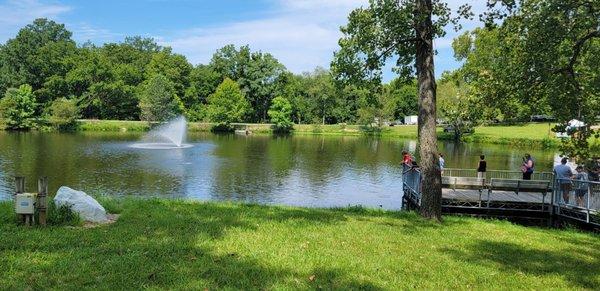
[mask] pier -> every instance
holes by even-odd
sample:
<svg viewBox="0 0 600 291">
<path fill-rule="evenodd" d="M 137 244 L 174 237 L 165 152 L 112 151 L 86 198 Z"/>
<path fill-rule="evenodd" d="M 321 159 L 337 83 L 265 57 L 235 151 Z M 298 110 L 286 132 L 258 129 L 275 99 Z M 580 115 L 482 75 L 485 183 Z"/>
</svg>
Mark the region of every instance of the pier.
<svg viewBox="0 0 600 291">
<path fill-rule="evenodd" d="M 447 214 L 451 214 L 483 216 L 515 220 L 540 221 L 546 224 L 552 224 L 566 222 L 596 229 L 600 229 L 600 183 L 588 181 L 582 182 L 573 180 L 555 179 L 553 173 L 547 172 L 534 173 L 531 180 L 521 180 L 521 172 L 515 171 L 487 171 L 484 177 L 478 178 L 476 170 L 464 169 L 445 169 L 442 178 L 442 211 Z M 418 168 L 404 167 L 403 174 L 404 207 L 411 209 L 418 209 L 421 204 L 421 174 Z M 571 185 L 567 195 L 558 185 L 567 184 Z"/>
</svg>

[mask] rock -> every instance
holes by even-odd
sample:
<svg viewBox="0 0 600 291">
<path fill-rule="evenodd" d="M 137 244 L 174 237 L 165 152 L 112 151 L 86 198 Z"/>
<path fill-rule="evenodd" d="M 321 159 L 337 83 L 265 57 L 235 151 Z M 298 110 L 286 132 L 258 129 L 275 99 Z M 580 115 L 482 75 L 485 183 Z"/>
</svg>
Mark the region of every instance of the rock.
<svg viewBox="0 0 600 291">
<path fill-rule="evenodd" d="M 108 218 L 105 209 L 93 198 L 84 192 L 75 190 L 65 186 L 61 186 L 58 191 L 54 199 L 55 206 L 59 207 L 65 205 L 70 206 L 73 211 L 79 214 L 82 220 L 99 223 L 107 222 Z"/>
</svg>

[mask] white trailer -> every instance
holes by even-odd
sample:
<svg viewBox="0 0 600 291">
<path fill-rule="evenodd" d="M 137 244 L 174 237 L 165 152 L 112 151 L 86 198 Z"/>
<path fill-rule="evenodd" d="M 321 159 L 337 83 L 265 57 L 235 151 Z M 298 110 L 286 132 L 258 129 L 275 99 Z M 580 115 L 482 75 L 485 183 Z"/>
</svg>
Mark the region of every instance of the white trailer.
<svg viewBox="0 0 600 291">
<path fill-rule="evenodd" d="M 414 115 L 410 116 L 405 116 L 404 119 L 404 124 L 409 125 L 414 125 L 418 123 L 418 116 Z"/>
</svg>

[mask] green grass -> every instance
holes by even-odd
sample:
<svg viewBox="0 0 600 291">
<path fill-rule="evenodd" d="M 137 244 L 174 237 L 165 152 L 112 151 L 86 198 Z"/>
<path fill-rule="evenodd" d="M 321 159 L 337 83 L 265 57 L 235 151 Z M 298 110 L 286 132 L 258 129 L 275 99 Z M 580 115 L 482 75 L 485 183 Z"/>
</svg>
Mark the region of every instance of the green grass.
<svg viewBox="0 0 600 291">
<path fill-rule="evenodd" d="M 524 124 L 507 126 L 480 126 L 476 128 L 474 134 L 465 136 L 462 140 L 469 142 L 490 143 L 511 145 L 548 148 L 557 146 L 560 144 L 560 140 L 555 137 L 555 133 L 551 131 L 553 124 L 541 123 L 528 123 Z"/>
<path fill-rule="evenodd" d="M 120 212 L 122 217 L 114 224 L 90 229 L 67 227 L 27 228 L 14 225 L 10 204 L 0 202 L 0 286 L 4 289 L 141 289 L 276 289 L 369 289 L 374 290 L 433 289 L 593 289 L 600 286 L 600 237 L 594 234 L 519 226 L 505 222 L 455 217 L 446 217 L 442 225 L 422 220 L 413 213 L 366 210 L 359 208 L 329 210 L 219 203 L 199 203 L 159 200 L 126 200 L 120 201 L 100 199 L 110 210 Z"/>
</svg>

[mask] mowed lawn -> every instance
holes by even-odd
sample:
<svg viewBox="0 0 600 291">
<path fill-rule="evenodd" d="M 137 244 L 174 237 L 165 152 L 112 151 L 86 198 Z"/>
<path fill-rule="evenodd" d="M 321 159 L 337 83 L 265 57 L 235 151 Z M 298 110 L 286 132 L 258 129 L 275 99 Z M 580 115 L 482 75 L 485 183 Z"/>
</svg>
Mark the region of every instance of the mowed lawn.
<svg viewBox="0 0 600 291">
<path fill-rule="evenodd" d="M 14 225 L 10 203 L 0 203 L 0 289 L 74 289 L 78 287 L 90 289 L 244 289 L 351 289 L 394 290 L 411 288 L 430 289 L 595 289 L 600 286 L 600 236 L 588 233 L 518 226 L 505 222 L 454 217 L 446 217 L 442 225 L 422 220 L 415 213 L 351 209 L 332 210 L 158 200 L 126 200 L 122 202 L 111 200 L 103 203 L 113 212 L 121 212 L 121 216 L 115 224 L 95 228 L 69 227 L 27 228 Z"/>
<path fill-rule="evenodd" d="M 547 138 L 555 138 L 555 133 L 551 131 L 555 124 L 541 123 L 529 123 L 525 124 L 508 126 L 484 126 L 476 127 L 475 132 L 476 134 L 498 139 L 502 138 L 507 139 L 516 138 L 537 140 L 541 140 Z"/>
</svg>

